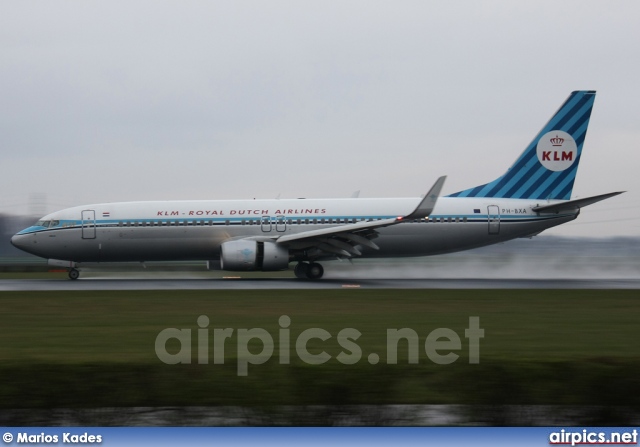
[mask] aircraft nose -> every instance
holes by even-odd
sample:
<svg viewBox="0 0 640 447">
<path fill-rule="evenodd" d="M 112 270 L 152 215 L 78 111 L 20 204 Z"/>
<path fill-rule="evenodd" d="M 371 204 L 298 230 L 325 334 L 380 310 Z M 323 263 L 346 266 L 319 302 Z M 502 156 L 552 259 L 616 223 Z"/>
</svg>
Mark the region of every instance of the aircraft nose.
<svg viewBox="0 0 640 447">
<path fill-rule="evenodd" d="M 13 246 L 19 249 L 23 249 L 25 245 L 25 236 L 23 235 L 17 234 L 12 237 L 10 241 Z"/>
<path fill-rule="evenodd" d="M 27 253 L 32 254 L 38 256 L 47 257 L 43 255 L 42 248 L 37 244 L 36 235 L 35 233 L 30 233 L 24 234 L 18 233 L 13 236 L 10 241 L 13 246 Z"/>
<path fill-rule="evenodd" d="M 11 239 L 11 245 L 12 245 L 17 248 L 20 248 L 20 237 L 16 234 L 15 233 Z"/>
</svg>

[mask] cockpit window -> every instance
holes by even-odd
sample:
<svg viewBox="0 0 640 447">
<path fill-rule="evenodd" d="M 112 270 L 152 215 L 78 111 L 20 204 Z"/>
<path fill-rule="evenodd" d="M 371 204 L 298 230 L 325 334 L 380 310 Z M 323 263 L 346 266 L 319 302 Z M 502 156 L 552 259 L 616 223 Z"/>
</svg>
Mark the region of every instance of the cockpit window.
<svg viewBox="0 0 640 447">
<path fill-rule="evenodd" d="M 46 220 L 40 220 L 34 224 L 34 226 L 38 226 L 46 228 L 52 228 L 60 225 L 60 221 L 58 220 L 50 220 L 52 221 Z"/>
</svg>

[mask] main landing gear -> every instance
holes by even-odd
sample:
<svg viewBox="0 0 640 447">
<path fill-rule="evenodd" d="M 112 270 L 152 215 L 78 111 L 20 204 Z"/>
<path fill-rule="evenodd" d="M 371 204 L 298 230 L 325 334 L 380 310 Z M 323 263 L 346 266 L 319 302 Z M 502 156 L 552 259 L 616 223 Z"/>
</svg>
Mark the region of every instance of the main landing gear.
<svg viewBox="0 0 640 447">
<path fill-rule="evenodd" d="M 80 274 L 80 273 L 77 269 L 73 268 L 70 268 L 68 272 L 69 279 L 73 280 L 77 280 L 79 278 Z"/>
<path fill-rule="evenodd" d="M 309 263 L 303 262 L 299 262 L 294 269 L 295 276 L 300 279 L 309 279 L 316 280 L 322 278 L 324 273 L 324 269 L 321 264 L 314 262 Z"/>
</svg>

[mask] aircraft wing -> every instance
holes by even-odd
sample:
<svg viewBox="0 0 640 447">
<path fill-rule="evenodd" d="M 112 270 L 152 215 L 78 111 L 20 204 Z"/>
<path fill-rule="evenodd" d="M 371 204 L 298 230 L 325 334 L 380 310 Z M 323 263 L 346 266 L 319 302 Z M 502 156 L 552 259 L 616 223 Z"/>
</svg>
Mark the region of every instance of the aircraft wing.
<svg viewBox="0 0 640 447">
<path fill-rule="evenodd" d="M 380 249 L 371 239 L 377 237 L 376 229 L 401 223 L 406 219 L 415 219 L 428 217 L 434 208 L 445 180 L 447 176 L 441 176 L 434 184 L 417 207 L 406 216 L 353 223 L 334 227 L 308 231 L 279 237 L 275 242 L 279 244 L 301 248 L 315 248 L 328 254 L 348 257 L 357 256 L 361 254 L 357 247 L 359 245 L 375 249 Z"/>
<path fill-rule="evenodd" d="M 548 205 L 539 206 L 532 208 L 533 211 L 547 213 L 558 213 L 568 211 L 574 211 L 584 207 L 623 193 L 624 191 L 614 192 L 586 198 L 567 201 L 565 202 Z"/>
</svg>

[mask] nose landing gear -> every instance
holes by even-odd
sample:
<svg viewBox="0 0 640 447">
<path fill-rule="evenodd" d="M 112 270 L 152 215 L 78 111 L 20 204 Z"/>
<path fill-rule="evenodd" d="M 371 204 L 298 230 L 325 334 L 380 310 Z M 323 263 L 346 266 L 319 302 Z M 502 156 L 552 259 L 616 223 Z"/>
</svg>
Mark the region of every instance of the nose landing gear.
<svg viewBox="0 0 640 447">
<path fill-rule="evenodd" d="M 309 263 L 303 262 L 299 262 L 294 269 L 294 273 L 297 278 L 302 279 L 309 279 L 316 280 L 322 278 L 324 273 L 324 269 L 321 264 L 314 262 Z"/>
</svg>

